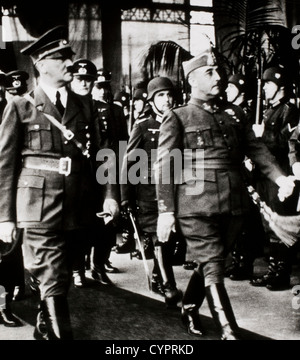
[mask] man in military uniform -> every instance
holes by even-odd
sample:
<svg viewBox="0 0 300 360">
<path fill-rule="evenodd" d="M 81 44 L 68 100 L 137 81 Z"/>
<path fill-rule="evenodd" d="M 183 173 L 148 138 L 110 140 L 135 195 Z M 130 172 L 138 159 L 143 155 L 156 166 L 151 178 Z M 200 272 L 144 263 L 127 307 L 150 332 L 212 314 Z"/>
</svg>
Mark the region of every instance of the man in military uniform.
<svg viewBox="0 0 300 360">
<path fill-rule="evenodd" d="M 22 50 L 23 55 L 30 55 L 39 74 L 39 86 L 27 97 L 15 97 L 6 107 L 0 129 L 0 186 L 1 190 L 0 203 L 0 238 L 6 242 L 12 242 L 16 228 L 23 230 L 23 239 L 25 266 L 37 283 L 41 301 L 34 334 L 35 339 L 73 339 L 67 299 L 72 271 L 71 264 L 73 248 L 86 239 L 86 230 L 94 226 L 97 212 L 100 208 L 116 216 L 119 207 L 114 199 L 113 187 L 99 189 L 95 175 L 95 156 L 98 144 L 95 117 L 91 103 L 87 98 L 78 95 L 68 90 L 67 86 L 72 80 L 73 76 L 71 70 L 73 52 L 67 40 L 67 28 L 62 25 L 50 30 L 27 47 Z"/>
<path fill-rule="evenodd" d="M 183 64 L 185 74 L 191 87 L 191 98 L 187 105 L 168 111 L 164 116 L 160 130 L 158 150 L 158 159 L 155 167 L 158 185 L 158 199 L 159 215 L 157 229 L 159 242 L 167 242 L 177 217 L 182 232 L 187 242 L 187 260 L 196 260 L 199 265 L 192 275 L 183 298 L 182 319 L 189 333 L 201 336 L 203 331 L 200 323 L 199 309 L 206 295 L 213 318 L 221 333 L 221 338 L 225 340 L 239 340 L 239 329 L 224 284 L 224 267 L 225 259 L 243 224 L 244 213 L 248 210 L 250 199 L 241 172 L 242 163 L 246 155 L 254 161 L 268 177 L 277 183 L 280 196 L 284 198 L 292 193 L 295 184 L 290 178 L 285 176 L 263 143 L 258 140 L 245 120 L 244 114 L 241 108 L 218 100 L 220 89 L 220 79 L 213 51 L 209 49 Z M 169 154 L 175 149 L 180 150 L 184 160 L 188 163 L 184 170 L 181 181 L 178 172 L 174 168 L 175 158 Z"/>
<path fill-rule="evenodd" d="M 226 271 L 226 276 L 233 280 L 251 280 L 253 275 L 253 265 L 256 258 L 263 253 L 263 248 L 265 241 L 265 234 L 259 209 L 254 203 L 250 205 L 251 209 L 245 220 L 244 228 L 240 235 L 237 239 L 231 255 L 232 260 Z M 247 121 L 252 124 L 254 123 L 254 113 L 247 100 L 248 99 L 246 79 L 244 75 L 238 73 L 229 76 L 228 80 L 228 84 L 226 89 L 227 101 L 242 108 L 246 116 Z M 255 186 L 253 175 L 253 163 L 245 156 L 245 170 L 244 168 L 245 179 L 249 185 Z"/>
<path fill-rule="evenodd" d="M 121 179 L 121 205 L 133 209 L 137 208 L 137 219 L 140 227 L 143 233 L 143 238 L 144 246 L 155 248 L 154 255 L 154 267 L 152 277 L 152 289 L 164 295 L 166 306 L 171 307 L 176 306 L 177 302 L 181 299 L 181 292 L 177 289 L 172 264 L 172 255 L 171 248 L 174 238 L 178 234 L 173 234 L 172 239 L 168 244 L 160 244 L 157 240 L 157 223 L 158 213 L 156 193 L 154 178 L 153 165 L 155 161 L 154 152 L 157 148 L 159 134 L 163 113 L 174 105 L 174 87 L 170 79 L 163 77 L 158 77 L 151 80 L 148 85 L 147 90 L 148 95 L 147 99 L 151 106 L 151 110 L 140 119 L 135 121 L 129 140 L 122 168 Z M 146 150 L 147 156 L 146 163 L 143 163 L 145 169 L 140 171 L 141 181 L 137 185 L 133 185 L 129 176 L 131 167 L 136 163 L 134 153 L 140 149 Z"/>
<path fill-rule="evenodd" d="M 113 97 L 111 87 L 111 73 L 104 68 L 97 70 L 97 77 L 92 92 L 94 103 L 98 116 L 98 126 L 101 138 L 100 147 L 102 149 L 108 148 L 113 150 L 116 155 L 117 164 L 116 168 L 119 169 L 119 162 L 123 160 L 119 158 L 119 141 L 128 141 L 128 135 L 126 125 L 126 121 L 122 109 L 117 105 L 113 103 Z M 101 242 L 96 238 L 91 253 L 91 272 L 94 279 L 104 285 L 113 284 L 105 272 L 115 273 L 119 270 L 113 266 L 109 260 L 112 247 L 116 245 L 117 227 L 117 222 L 111 222 L 104 226 L 103 219 L 99 219 L 100 226 L 105 239 Z M 120 190 L 118 185 L 118 203 L 120 200 Z M 119 175 L 117 172 L 117 179 Z"/>
<path fill-rule="evenodd" d="M 291 173 L 288 154 L 289 154 L 289 139 L 292 133 L 299 122 L 299 112 L 296 106 L 289 102 L 287 90 L 288 82 L 284 67 L 277 66 L 266 69 L 263 74 L 265 99 L 268 106 L 264 111 L 262 123 L 259 125 L 254 125 L 254 130 L 271 152 L 280 166 L 287 174 Z M 273 231 L 269 227 L 265 222 L 265 229 L 269 242 L 269 264 L 267 273 L 260 277 L 255 278 L 250 282 L 254 286 L 264 286 L 271 290 L 280 290 L 289 288 L 290 284 L 291 264 L 291 250 L 284 245 Z M 277 188 L 262 172 L 256 171 L 256 189 L 260 196 L 273 211 L 281 215 L 291 215 L 296 214 L 297 200 L 296 193 L 284 202 L 280 202 L 276 196 Z"/>
<path fill-rule="evenodd" d="M 94 63 L 87 59 L 82 58 L 77 60 L 73 64 L 73 79 L 71 83 L 71 89 L 76 93 L 80 95 L 85 96 L 91 95 L 93 88 L 94 82 L 97 78 L 97 69 Z"/>
</svg>

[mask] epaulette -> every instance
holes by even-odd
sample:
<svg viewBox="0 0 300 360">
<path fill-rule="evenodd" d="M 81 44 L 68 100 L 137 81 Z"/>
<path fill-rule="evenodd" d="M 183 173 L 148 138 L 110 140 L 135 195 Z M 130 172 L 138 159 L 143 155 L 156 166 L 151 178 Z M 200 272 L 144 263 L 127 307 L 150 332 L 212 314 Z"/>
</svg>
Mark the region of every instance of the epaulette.
<svg viewBox="0 0 300 360">
<path fill-rule="evenodd" d="M 149 119 L 150 118 L 144 117 L 146 118 L 137 119 L 135 122 L 138 124 L 139 124 Z"/>
</svg>

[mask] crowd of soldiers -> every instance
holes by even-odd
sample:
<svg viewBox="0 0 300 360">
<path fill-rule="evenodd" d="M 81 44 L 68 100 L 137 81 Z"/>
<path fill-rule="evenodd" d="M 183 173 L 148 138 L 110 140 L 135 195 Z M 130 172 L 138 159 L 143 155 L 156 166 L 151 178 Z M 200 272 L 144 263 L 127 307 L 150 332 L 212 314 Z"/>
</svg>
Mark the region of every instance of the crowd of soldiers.
<svg viewBox="0 0 300 360">
<path fill-rule="evenodd" d="M 72 61 L 74 54 L 67 39 L 67 28 L 60 26 L 52 29 L 21 51 L 32 59 L 37 75 L 35 89 L 27 93 L 28 72 L 21 70 L 1 74 L 0 177 L 0 243 L 14 248 L 0 262 L 0 284 L 5 288 L 6 300 L 0 311 L 0 323 L 8 327 L 22 326 L 11 310 L 10 303 L 25 298 L 25 268 L 29 275 L 29 288 L 39 299 L 34 336 L 37 340 L 73 339 L 67 298 L 70 284 L 79 289 L 87 285 L 86 271 L 90 269 L 93 280 L 105 285 L 113 284 L 107 274 L 119 271 L 110 261 L 111 250 L 121 254 L 128 253 L 143 260 L 153 259 L 151 289 L 163 297 L 167 308 L 174 308 L 181 302 L 181 319 L 189 335 L 202 336 L 205 331 L 201 323 L 200 308 L 205 297 L 223 340 L 239 340 L 241 336 L 224 283 L 225 276 L 235 280 L 249 280 L 252 286 L 263 286 L 272 291 L 288 289 L 296 250 L 286 246 L 271 228 L 249 197 L 247 186 L 252 184 L 272 211 L 284 216 L 297 214 L 299 191 L 297 182 L 300 178 L 299 145 L 299 112 L 297 106 L 291 102 L 285 70 L 280 64 L 266 69 L 263 75 L 264 103 L 263 119 L 255 123 L 253 103 L 247 96 L 247 79 L 241 74 L 229 75 L 226 88 L 222 90 L 217 61 L 211 47 L 183 64 L 185 79 L 191 90 L 186 104 L 177 103 L 178 95 L 171 78 L 157 76 L 145 86 L 136 86 L 131 100 L 125 89 L 113 94 L 110 83 L 112 74 L 105 69 L 98 69 L 92 61 L 83 58 Z M 97 155 L 100 149 L 113 150 L 117 181 L 100 184 L 95 175 L 99 162 Z M 182 181 L 177 184 L 173 158 L 168 155 L 179 148 L 184 159 L 190 149 L 192 170 L 184 172 Z M 179 263 L 192 272 L 184 293 L 177 288 L 173 265 Z M 267 273 L 259 277 L 254 276 L 254 260 L 264 253 L 266 246 L 269 256 Z M 138 183 L 132 183 L 130 176 L 138 162 L 134 152 L 139 149 L 145 150 L 147 156 L 142 162 Z M 127 144 L 124 156 L 120 157 L 120 145 L 124 140 Z M 100 161 L 110 171 L 111 159 Z M 130 221 L 133 213 L 137 227 Z M 166 180 L 165 168 L 171 169 Z M 138 246 L 141 235 L 142 249 Z M 122 241 L 117 241 L 119 233 Z"/>
</svg>

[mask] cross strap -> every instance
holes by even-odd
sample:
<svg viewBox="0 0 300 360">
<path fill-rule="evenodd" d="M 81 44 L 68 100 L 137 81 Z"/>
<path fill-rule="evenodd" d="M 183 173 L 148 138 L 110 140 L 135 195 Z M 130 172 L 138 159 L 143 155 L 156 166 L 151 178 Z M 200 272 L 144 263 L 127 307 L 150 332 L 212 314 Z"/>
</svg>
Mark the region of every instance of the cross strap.
<svg viewBox="0 0 300 360">
<path fill-rule="evenodd" d="M 90 157 L 90 155 L 88 149 L 81 143 L 76 139 L 74 133 L 59 122 L 55 117 L 40 110 L 36 108 L 39 111 L 56 127 L 61 131 L 63 135 L 67 140 L 71 141 L 81 150 L 82 154 L 88 158 Z M 35 106 L 34 100 L 30 94 L 25 94 L 23 97 L 27 99 L 29 102 Z"/>
</svg>

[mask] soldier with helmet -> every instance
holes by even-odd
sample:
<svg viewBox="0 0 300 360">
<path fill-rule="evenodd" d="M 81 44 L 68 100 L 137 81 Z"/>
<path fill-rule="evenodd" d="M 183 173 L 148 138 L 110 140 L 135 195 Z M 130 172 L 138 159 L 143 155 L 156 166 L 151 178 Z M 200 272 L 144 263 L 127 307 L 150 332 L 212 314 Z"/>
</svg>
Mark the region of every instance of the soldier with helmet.
<svg viewBox="0 0 300 360">
<path fill-rule="evenodd" d="M 266 69 L 263 74 L 265 100 L 267 105 L 266 109 L 264 110 L 262 123 L 258 125 L 252 125 L 256 134 L 268 148 L 282 169 L 287 174 L 291 174 L 291 170 L 289 162 L 289 140 L 294 130 L 297 126 L 299 122 L 299 113 L 297 107 L 289 101 L 289 95 L 287 90 L 289 85 L 286 70 L 280 66 L 274 66 Z M 289 288 L 290 284 L 291 266 L 291 250 L 284 245 L 273 231 L 266 224 L 265 229 L 269 242 L 269 253 L 268 272 L 262 276 L 254 278 L 250 283 L 254 286 L 263 286 L 270 290 L 280 290 Z M 262 198 L 272 210 L 281 215 L 289 215 L 296 214 L 297 201 L 297 197 L 295 193 L 290 198 L 283 202 L 278 201 L 276 196 L 277 190 L 276 186 L 265 177 L 264 175 L 257 171 L 256 174 L 256 189 Z"/>
<path fill-rule="evenodd" d="M 199 336 L 203 334 L 199 314 L 201 304 L 206 296 L 213 318 L 220 331 L 222 340 L 236 340 L 240 338 L 239 330 L 224 283 L 225 259 L 243 225 L 245 215 L 249 208 L 250 198 L 242 176 L 242 165 L 245 155 L 257 164 L 263 173 L 276 183 L 279 195 L 286 199 L 294 190 L 294 182 L 286 176 L 276 163 L 274 158 L 263 143 L 255 137 L 250 125 L 245 120 L 245 116 L 241 108 L 219 99 L 221 79 L 218 70 L 218 66 L 213 50 L 209 48 L 183 64 L 185 76 L 191 87 L 191 98 L 186 106 L 176 108 L 165 113 L 160 129 L 156 167 L 157 189 L 159 215 L 157 225 L 157 234 L 160 242 L 167 242 L 177 220 L 187 243 L 187 260 L 196 261 L 198 266 L 191 276 L 182 301 L 182 320 L 190 334 Z M 173 167 L 174 157 L 169 155 L 173 150 L 182 153 L 183 163 L 189 160 L 187 169 L 182 173 L 182 181 L 175 181 L 177 173 Z"/>
<path fill-rule="evenodd" d="M 172 255 L 169 244 L 163 244 L 159 243 L 156 235 L 158 211 L 153 164 L 156 159 L 153 157 L 158 144 L 158 140 L 163 114 L 174 106 L 174 87 L 172 82 L 169 78 L 163 77 L 156 77 L 149 82 L 147 88 L 147 99 L 152 109 L 141 118 L 135 121 L 129 140 L 123 163 L 121 175 L 121 207 L 126 208 L 136 209 L 138 222 L 143 234 L 143 238 L 144 246 L 154 249 L 154 267 L 152 273 L 152 290 L 163 295 L 167 307 L 174 307 L 181 298 L 181 292 L 177 288 L 174 274 L 172 266 Z M 137 149 L 142 149 L 146 151 L 147 155 L 146 163 L 142 162 L 145 168 L 140 174 L 140 182 L 135 186 L 131 181 L 129 175 L 131 167 L 136 163 L 132 157 Z M 173 233 L 172 236 L 178 235 Z"/>
</svg>

